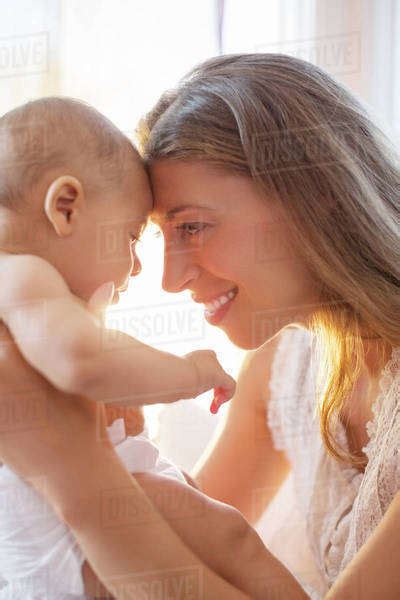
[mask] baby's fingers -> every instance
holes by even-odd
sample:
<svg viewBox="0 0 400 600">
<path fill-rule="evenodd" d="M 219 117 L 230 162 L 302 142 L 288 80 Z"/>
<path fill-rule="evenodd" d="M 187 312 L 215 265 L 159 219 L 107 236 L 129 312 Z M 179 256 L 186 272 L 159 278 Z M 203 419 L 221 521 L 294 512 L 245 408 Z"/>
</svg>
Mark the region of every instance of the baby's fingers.
<svg viewBox="0 0 400 600">
<path fill-rule="evenodd" d="M 224 396 L 225 400 L 230 400 L 233 396 L 235 392 L 236 387 L 236 383 L 234 379 L 229 375 L 227 373 L 223 372 L 217 381 L 214 387 L 217 394 L 218 395 Z"/>
<path fill-rule="evenodd" d="M 212 402 L 210 406 L 210 411 L 213 413 L 217 413 L 220 406 L 224 403 L 228 401 L 233 397 L 236 387 L 236 383 L 234 379 L 224 372 L 222 380 L 220 381 L 220 385 L 214 386 L 214 396 Z"/>
</svg>

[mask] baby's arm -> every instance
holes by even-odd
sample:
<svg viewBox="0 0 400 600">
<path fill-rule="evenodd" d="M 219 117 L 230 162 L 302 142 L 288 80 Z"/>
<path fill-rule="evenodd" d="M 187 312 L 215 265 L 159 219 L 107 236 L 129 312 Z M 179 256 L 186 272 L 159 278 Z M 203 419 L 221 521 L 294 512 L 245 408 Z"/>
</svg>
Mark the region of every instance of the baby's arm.
<svg viewBox="0 0 400 600">
<path fill-rule="evenodd" d="M 85 395 L 94 400 L 108 402 L 118 401 L 118 404 L 138 405 L 172 401 L 193 397 L 214 387 L 224 388 L 226 400 L 232 397 L 235 384 L 231 377 L 225 373 L 212 351 L 200 351 L 181 357 L 155 349 L 136 340 L 123 332 L 106 329 L 98 318 L 88 311 L 84 303 L 72 294 L 59 272 L 45 260 L 33 255 L 2 255 L 0 264 L 3 280 L 7 282 L 0 291 L 0 318 L 5 322 L 25 359 L 54 385 L 61 390 L 69 393 Z"/>
</svg>

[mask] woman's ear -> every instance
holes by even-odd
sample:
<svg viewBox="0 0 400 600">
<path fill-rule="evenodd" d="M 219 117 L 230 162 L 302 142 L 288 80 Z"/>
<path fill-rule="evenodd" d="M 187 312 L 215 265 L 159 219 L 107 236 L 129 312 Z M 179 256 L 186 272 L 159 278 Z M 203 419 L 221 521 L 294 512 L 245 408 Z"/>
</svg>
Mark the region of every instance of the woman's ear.
<svg viewBox="0 0 400 600">
<path fill-rule="evenodd" d="M 79 180 L 72 176 L 65 175 L 58 178 L 51 183 L 47 191 L 44 202 L 44 210 L 50 222 L 59 236 L 64 237 L 70 235 L 73 231 L 75 227 L 77 218 L 84 205 L 84 195 L 83 188 Z"/>
</svg>

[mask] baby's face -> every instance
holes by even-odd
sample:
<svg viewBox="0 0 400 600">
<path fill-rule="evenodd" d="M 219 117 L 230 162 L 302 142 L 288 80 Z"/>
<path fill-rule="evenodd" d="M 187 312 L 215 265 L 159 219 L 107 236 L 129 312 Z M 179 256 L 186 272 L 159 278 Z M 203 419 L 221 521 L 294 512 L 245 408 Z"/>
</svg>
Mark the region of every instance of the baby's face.
<svg viewBox="0 0 400 600">
<path fill-rule="evenodd" d="M 126 289 L 130 277 L 139 273 L 141 269 L 141 264 L 136 252 L 136 244 L 145 226 L 153 204 L 149 181 L 145 172 L 141 165 L 137 165 L 127 172 L 119 188 L 114 190 L 109 199 L 106 198 L 92 215 L 94 227 L 89 223 L 88 232 L 93 236 L 88 251 L 93 267 L 93 283 L 88 271 L 85 281 L 89 282 L 88 293 L 90 295 L 93 288 L 106 281 L 113 281 L 117 290 L 113 301 L 118 301 L 118 291 Z M 95 249 L 95 257 L 91 252 Z M 95 208 L 93 202 L 91 207 Z"/>
<path fill-rule="evenodd" d="M 126 170 L 120 184 L 112 187 L 107 183 L 95 197 L 87 197 L 84 206 L 77 216 L 73 234 L 63 238 L 53 237 L 49 250 L 51 261 L 63 275 L 73 293 L 87 301 L 100 284 L 113 280 L 116 290 L 114 302 L 118 301 L 118 289 L 123 290 L 127 286 L 129 277 L 138 273 L 141 267 L 135 248 L 135 243 L 145 225 L 152 206 L 152 197 L 148 179 L 143 167 L 139 163 Z"/>
</svg>

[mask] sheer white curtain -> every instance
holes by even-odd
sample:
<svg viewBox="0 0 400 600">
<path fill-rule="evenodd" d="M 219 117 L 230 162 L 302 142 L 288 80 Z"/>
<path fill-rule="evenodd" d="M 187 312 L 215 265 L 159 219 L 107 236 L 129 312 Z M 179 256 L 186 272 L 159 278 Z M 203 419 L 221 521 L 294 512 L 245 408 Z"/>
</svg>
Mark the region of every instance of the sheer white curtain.
<svg viewBox="0 0 400 600">
<path fill-rule="evenodd" d="M 343 40 L 347 39 L 349 63 L 351 66 L 348 73 L 342 71 L 336 76 L 347 85 L 364 101 L 373 117 L 393 140 L 398 143 L 400 139 L 400 98 L 399 94 L 400 78 L 400 0 L 340 0 L 332 3 L 327 0 L 321 0 L 317 5 L 316 25 L 321 36 L 331 36 L 339 41 L 341 35 Z"/>
<path fill-rule="evenodd" d="M 59 0 L 37 0 L 33 6 L 32 0 L 3 0 L 0 4 L 0 114 L 32 98 L 44 95 L 53 94 L 58 92 L 59 57 L 60 15 L 61 6 Z"/>
<path fill-rule="evenodd" d="M 196 63 L 217 52 L 214 6 L 213 0 L 199 2 L 146 0 L 62 0 L 61 75 L 60 87 L 63 93 L 84 98 L 104 112 L 123 130 L 131 131 L 142 114 L 152 106 L 164 89 L 175 84 L 180 77 Z"/>
<path fill-rule="evenodd" d="M 280 52 L 293 55 L 319 65 L 358 95 L 381 125 L 394 140 L 398 140 L 400 135 L 400 0 L 291 0 L 247 0 L 245 10 L 240 0 L 225 0 L 222 52 Z"/>
</svg>

